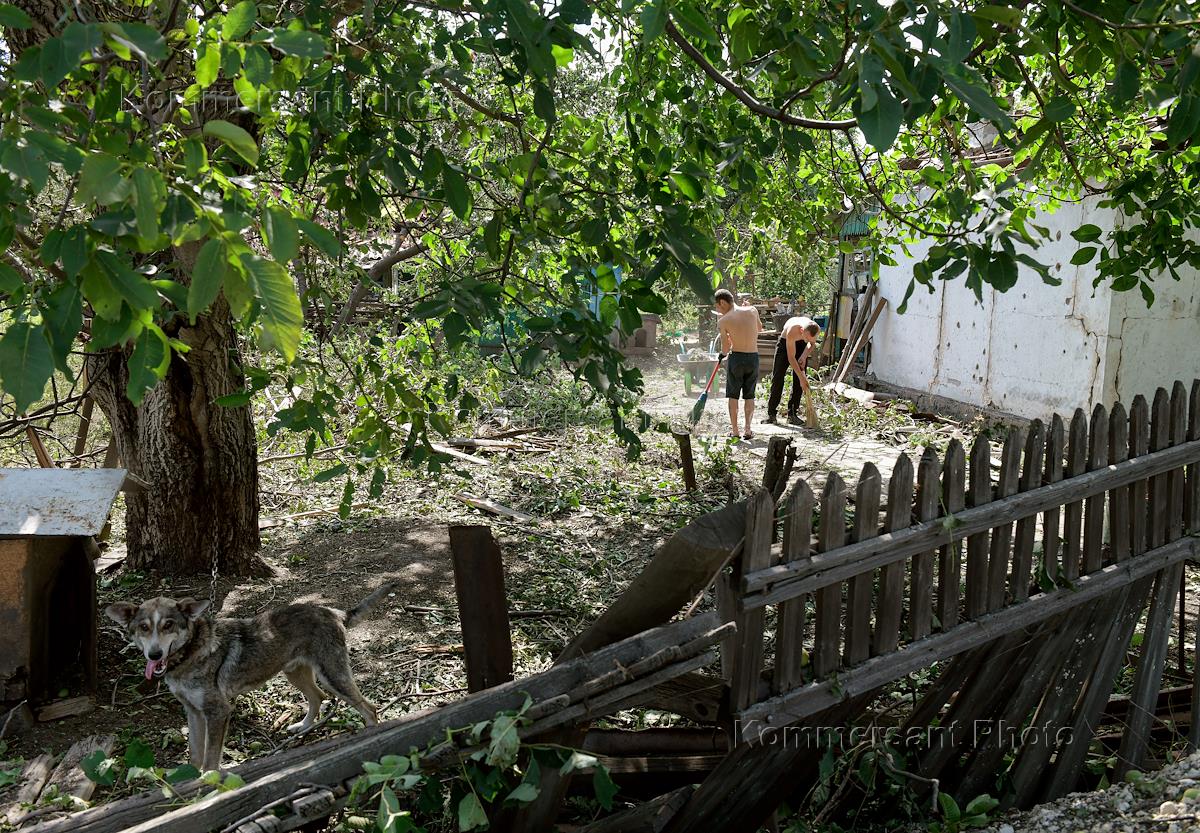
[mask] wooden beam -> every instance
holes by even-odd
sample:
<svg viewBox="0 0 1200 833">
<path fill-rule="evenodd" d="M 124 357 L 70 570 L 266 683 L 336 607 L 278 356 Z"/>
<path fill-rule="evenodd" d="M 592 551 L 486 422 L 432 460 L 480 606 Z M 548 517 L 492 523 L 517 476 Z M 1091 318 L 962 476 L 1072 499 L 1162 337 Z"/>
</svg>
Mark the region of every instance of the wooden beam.
<svg viewBox="0 0 1200 833">
<path fill-rule="evenodd" d="M 501 551 L 488 526 L 449 526 L 449 536 L 467 676 L 468 691 L 479 691 L 513 679 L 513 652 Z"/>
<path fill-rule="evenodd" d="M 681 467 L 685 488 L 689 491 L 695 491 L 698 487 L 691 444 L 691 433 L 680 431 L 673 431 L 673 435 L 679 446 L 681 462 Z"/>
<path fill-rule="evenodd" d="M 816 555 L 806 561 L 777 566 L 746 575 L 743 581 L 743 608 L 748 610 L 774 603 L 842 581 L 865 570 L 904 560 L 913 555 L 1072 501 L 1078 501 L 1121 485 L 1167 472 L 1185 464 L 1200 461 L 1200 440 L 1185 443 L 1027 492 L 1019 493 L 1003 500 L 964 510 L 956 516 L 957 522 L 951 531 L 938 519 Z"/>
<path fill-rule="evenodd" d="M 841 670 L 835 678 L 822 680 L 759 703 L 737 716 L 747 732 L 755 732 L 760 728 L 786 726 L 856 695 L 893 681 L 942 660 L 1076 607 L 1197 554 L 1200 550 L 1200 539 L 1186 538 L 1080 578 L 1072 587 L 1051 591 L 961 624 L 952 630 L 914 642 L 890 654 L 875 657 L 854 668 Z"/>
</svg>

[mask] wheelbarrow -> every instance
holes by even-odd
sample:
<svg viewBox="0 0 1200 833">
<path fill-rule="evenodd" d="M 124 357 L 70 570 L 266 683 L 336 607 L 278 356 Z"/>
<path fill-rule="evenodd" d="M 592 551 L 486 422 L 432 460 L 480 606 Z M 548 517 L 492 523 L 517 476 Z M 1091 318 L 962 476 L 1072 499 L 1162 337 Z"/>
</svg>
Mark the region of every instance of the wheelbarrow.
<svg viewBox="0 0 1200 833">
<path fill-rule="evenodd" d="M 683 377 L 686 395 L 692 395 L 694 389 L 703 389 L 713 368 L 714 364 L 718 361 L 719 354 L 715 350 L 716 342 L 714 338 L 707 351 L 701 349 L 698 345 L 688 348 L 680 340 L 680 353 L 676 355 L 676 359 L 683 371 Z"/>
</svg>

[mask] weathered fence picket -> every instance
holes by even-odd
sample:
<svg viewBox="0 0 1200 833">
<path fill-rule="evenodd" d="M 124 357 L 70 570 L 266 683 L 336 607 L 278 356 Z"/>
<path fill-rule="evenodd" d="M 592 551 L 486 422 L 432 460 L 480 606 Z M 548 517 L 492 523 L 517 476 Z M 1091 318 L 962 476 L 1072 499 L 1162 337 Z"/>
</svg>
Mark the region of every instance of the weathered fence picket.
<svg viewBox="0 0 1200 833">
<path fill-rule="evenodd" d="M 1016 527 L 1013 556 L 1011 592 L 1014 601 L 1023 601 L 1029 597 L 1033 556 L 1036 533 L 1037 515 L 1031 515 L 1018 521 Z M 1045 441 L 1045 431 L 1041 420 L 1034 420 L 1027 432 L 1019 490 L 1026 493 L 1040 485 Z"/>
<path fill-rule="evenodd" d="M 1087 499 L 1085 506 L 1085 513 L 1083 543 L 1083 573 L 1090 573 L 1100 569 L 1103 564 L 1103 542 L 1105 511 L 1105 493 L 1100 493 Z M 1102 404 L 1096 404 L 1092 414 L 1089 440 L 1088 471 L 1095 471 L 1107 466 L 1109 442 L 1108 440 L 1109 418 L 1107 410 Z"/>
<path fill-rule="evenodd" d="M 946 630 L 958 624 L 960 590 L 962 581 L 961 544 L 957 541 L 951 541 L 939 549 L 937 614 L 941 630 Z M 942 488 L 941 499 L 944 513 L 951 525 L 955 522 L 954 516 L 965 508 L 965 453 L 960 442 L 955 438 L 948 446 L 942 469 Z"/>
<path fill-rule="evenodd" d="M 988 578 L 988 532 L 984 531 L 967 538 L 966 597 L 966 615 L 968 619 L 976 619 L 986 611 Z M 970 479 L 968 503 L 972 508 L 978 508 L 990 502 L 992 498 L 990 444 L 981 434 L 974 442 L 970 454 Z"/>
<path fill-rule="evenodd" d="M 931 633 L 933 574 L 933 550 L 928 550 L 915 555 L 912 560 L 909 584 L 909 630 L 912 640 L 920 639 Z M 926 448 L 918 465 L 917 473 L 916 514 L 918 521 L 932 521 L 939 516 L 940 485 L 939 481 L 940 467 L 936 452 L 931 448 Z"/>
<path fill-rule="evenodd" d="M 1009 560 L 1013 529 L 1012 523 L 1004 523 L 993 529 L 989 555 L 987 607 L 988 611 L 997 610 L 1004 606 L 1009 572 Z M 1002 500 L 1017 493 L 1020 477 L 1020 468 L 1022 444 L 1020 432 L 1014 430 L 1009 432 L 1002 446 L 1000 471 L 997 486 L 997 500 Z"/>
<path fill-rule="evenodd" d="M 1129 486 L 1118 486 L 1109 491 L 1109 537 L 1113 563 L 1120 563 L 1130 555 L 1130 539 Z M 1109 461 L 1113 464 L 1124 462 L 1129 456 L 1129 434 L 1128 417 L 1122 404 L 1118 402 L 1114 405 L 1110 415 L 1109 440 Z"/>
<path fill-rule="evenodd" d="M 845 660 L 847 665 L 854 665 L 870 657 L 872 598 L 875 572 L 869 571 L 850 579 L 847 602 L 845 649 Z M 863 467 L 856 490 L 854 537 L 856 543 L 879 535 L 879 517 L 881 486 L 880 473 L 875 465 L 869 462 Z"/>
<path fill-rule="evenodd" d="M 1046 576 L 1053 580 L 1060 574 L 1061 566 L 1060 562 L 1061 546 L 1060 530 L 1061 518 L 1061 507 L 1055 506 L 1046 510 L 1043 514 L 1043 569 Z M 1049 485 L 1061 481 L 1064 469 L 1065 429 L 1062 418 L 1056 414 L 1052 418 L 1047 435 L 1046 452 L 1043 481 L 1043 485 Z"/>
<path fill-rule="evenodd" d="M 825 677 L 839 667 L 839 643 L 842 600 L 842 586 L 839 581 L 821 589 L 816 594 L 813 669 L 817 677 Z M 844 482 L 836 472 L 830 472 L 822 495 L 818 541 L 818 551 L 824 553 L 841 547 L 845 539 L 845 522 L 846 494 Z"/>
<path fill-rule="evenodd" d="M 1073 581 L 1080 575 L 1081 559 L 1081 542 L 1083 505 L 1082 501 L 1073 501 L 1064 508 L 1062 563 L 1062 578 L 1067 581 Z M 1082 474 L 1086 471 L 1088 448 L 1088 432 L 1087 417 L 1082 409 L 1077 409 L 1071 421 L 1068 439 L 1067 462 L 1065 477 L 1069 479 Z"/>
<path fill-rule="evenodd" d="M 765 610 L 740 612 L 735 619 L 737 625 L 736 646 L 731 664 L 731 707 L 739 711 L 758 699 L 758 686 L 763 666 L 763 631 Z M 743 571 L 749 572 L 769 567 L 772 560 L 771 546 L 774 527 L 774 502 L 769 491 L 763 488 L 747 501 L 744 541 L 741 562 Z"/>
<path fill-rule="evenodd" d="M 780 604 L 775 667 L 772 682 L 772 691 L 777 694 L 797 686 L 803 682 L 805 624 L 808 595 L 803 595 Z M 812 490 L 806 481 L 798 480 L 787 501 L 785 512 L 782 551 L 784 562 L 806 560 L 810 555 L 813 502 Z"/>
<path fill-rule="evenodd" d="M 1147 511 L 1149 483 L 1148 479 L 1142 478 L 1134 481 L 1129 488 L 1130 524 L 1130 547 L 1131 555 L 1136 556 L 1146 552 L 1148 541 L 1148 515 Z M 1129 458 L 1134 459 L 1146 455 L 1149 451 L 1149 409 L 1146 399 L 1139 394 L 1134 399 L 1130 409 L 1129 428 Z"/>
<path fill-rule="evenodd" d="M 872 655 L 886 654 L 896 649 L 899 639 L 903 608 L 905 564 L 901 560 L 882 567 L 880 574 L 879 602 L 872 642 Z M 914 478 L 912 464 L 908 457 L 902 454 L 896 461 L 889 484 L 885 528 L 885 532 L 895 532 L 910 525 Z"/>
</svg>

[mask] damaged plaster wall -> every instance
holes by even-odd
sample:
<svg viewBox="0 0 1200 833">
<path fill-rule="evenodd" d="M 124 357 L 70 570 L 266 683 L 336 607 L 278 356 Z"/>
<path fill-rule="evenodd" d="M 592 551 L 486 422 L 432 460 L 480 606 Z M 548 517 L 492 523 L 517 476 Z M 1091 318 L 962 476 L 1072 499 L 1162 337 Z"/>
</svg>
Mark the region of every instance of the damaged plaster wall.
<svg viewBox="0 0 1200 833">
<path fill-rule="evenodd" d="M 918 285 L 903 316 L 895 313 L 909 284 L 914 260 L 922 258 L 931 243 L 923 240 L 910 247 L 911 257 L 899 256 L 897 265 L 880 269 L 880 290 L 890 306 L 874 328 L 872 371 L 881 382 L 1023 417 L 1044 419 L 1056 412 L 1067 416 L 1077 407 L 1090 407 L 1092 402 L 1116 398 L 1116 386 L 1108 365 L 1113 355 L 1113 295 L 1106 287 L 1093 288 L 1094 267 L 1069 263 L 1077 245 L 1069 233 L 1084 222 L 1110 228 L 1113 214 L 1091 203 L 1063 205 L 1055 214 L 1038 216 L 1036 223 L 1049 227 L 1051 235 L 1034 256 L 1050 265 L 1061 286 L 1046 285 L 1034 271 L 1021 265 L 1018 284 L 1004 294 L 985 286 L 981 303 L 961 278 L 938 286 L 932 295 Z"/>
</svg>

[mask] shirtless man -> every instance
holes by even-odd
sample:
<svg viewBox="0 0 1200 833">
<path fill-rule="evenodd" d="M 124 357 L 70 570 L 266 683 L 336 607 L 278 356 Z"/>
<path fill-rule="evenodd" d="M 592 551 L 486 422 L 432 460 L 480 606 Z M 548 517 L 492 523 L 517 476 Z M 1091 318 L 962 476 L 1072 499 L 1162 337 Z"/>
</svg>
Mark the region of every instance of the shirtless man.
<svg viewBox="0 0 1200 833">
<path fill-rule="evenodd" d="M 781 331 L 775 352 L 770 393 L 767 408 L 768 414 L 764 422 L 772 424 L 777 422 L 777 411 L 782 395 L 785 379 L 790 364 L 792 379 L 792 387 L 788 405 L 788 423 L 800 424 L 799 411 L 802 390 L 804 395 L 809 395 L 809 387 L 805 371 L 805 367 L 817 337 L 821 331 L 819 325 L 811 319 L 803 316 L 796 316 L 788 319 Z"/>
<path fill-rule="evenodd" d="M 732 437 L 739 437 L 738 414 L 738 398 L 744 400 L 745 426 L 744 438 L 749 439 L 753 437 L 752 426 L 755 392 L 759 377 L 759 358 L 757 346 L 758 333 L 763 329 L 757 309 L 749 305 L 736 305 L 733 294 L 729 290 L 721 289 L 715 293 L 715 307 L 721 314 L 718 324 L 724 352 L 728 354 L 726 365 L 727 375 L 727 397 Z"/>
</svg>

